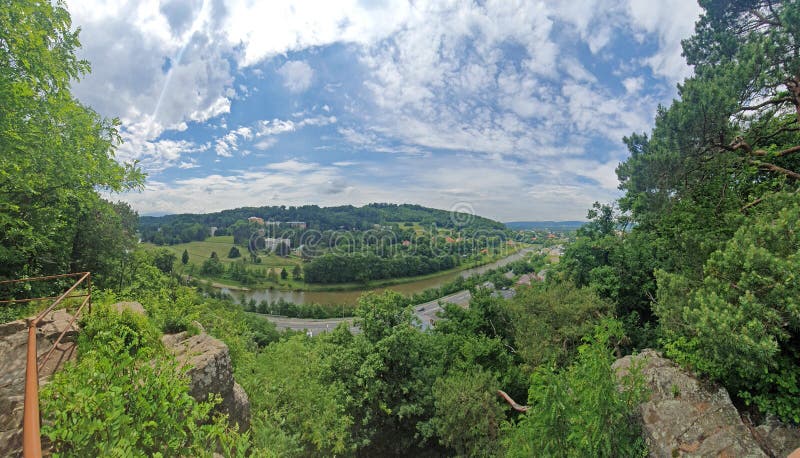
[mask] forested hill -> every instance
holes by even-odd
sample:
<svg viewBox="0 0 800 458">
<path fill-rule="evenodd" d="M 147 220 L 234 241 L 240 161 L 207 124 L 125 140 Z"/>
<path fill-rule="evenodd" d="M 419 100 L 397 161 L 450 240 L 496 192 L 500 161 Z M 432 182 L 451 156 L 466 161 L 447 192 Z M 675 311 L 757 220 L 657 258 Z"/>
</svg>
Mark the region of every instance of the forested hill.
<svg viewBox="0 0 800 458">
<path fill-rule="evenodd" d="M 212 226 L 225 228 L 240 220 L 254 216 L 262 218 L 266 221 L 304 221 L 309 229 L 325 230 L 346 229 L 369 229 L 377 225 L 385 225 L 397 222 L 414 222 L 424 226 L 435 225 L 441 228 L 457 227 L 470 230 L 485 229 L 506 229 L 502 223 L 486 218 L 462 213 L 458 213 L 409 204 L 395 204 L 374 203 L 359 207 L 351 206 L 323 207 L 308 205 L 297 207 L 276 206 L 246 207 L 205 214 L 183 214 L 159 216 L 141 216 L 139 222 L 140 231 L 145 235 L 165 226 L 187 226 L 199 224 L 206 228 Z"/>
<path fill-rule="evenodd" d="M 575 230 L 586 223 L 583 221 L 517 221 L 513 222 L 506 222 L 505 226 L 510 229 L 515 230 L 536 229 L 559 230 Z"/>
</svg>

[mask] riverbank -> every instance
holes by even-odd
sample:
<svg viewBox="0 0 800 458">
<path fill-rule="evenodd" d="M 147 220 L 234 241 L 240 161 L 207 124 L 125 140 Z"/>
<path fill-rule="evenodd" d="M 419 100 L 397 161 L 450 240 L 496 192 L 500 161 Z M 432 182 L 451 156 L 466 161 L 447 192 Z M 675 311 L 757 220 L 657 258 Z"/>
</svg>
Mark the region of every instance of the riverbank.
<svg viewBox="0 0 800 458">
<path fill-rule="evenodd" d="M 277 283 L 267 282 L 245 285 L 237 281 L 215 277 L 193 276 L 192 278 L 199 282 L 208 281 L 212 287 L 237 292 L 266 290 L 279 292 L 296 293 L 310 292 L 314 293 L 366 291 L 447 277 L 466 271 L 499 262 L 524 250 L 530 251 L 537 245 L 525 244 L 520 244 L 502 254 L 487 257 L 478 262 L 465 263 L 454 268 L 411 277 L 404 277 L 376 280 L 365 283 L 354 282 L 350 283 L 322 284 L 308 283 L 291 279 L 282 280 Z"/>
<path fill-rule="evenodd" d="M 379 292 L 389 289 L 410 297 L 414 296 L 426 291 L 440 288 L 461 278 L 465 279 L 508 264 L 525 257 L 528 253 L 535 252 L 537 248 L 528 246 L 517 250 L 513 253 L 493 262 L 476 267 L 442 273 L 426 276 L 422 279 L 417 278 L 412 281 L 388 285 L 365 287 L 361 285 L 356 289 L 340 291 L 282 291 L 278 289 L 252 289 L 248 291 L 237 291 L 225 288 L 218 291 L 232 296 L 238 303 L 245 304 L 277 303 L 282 302 L 299 305 L 303 304 L 327 306 L 345 305 L 350 306 L 356 304 L 360 296 L 367 292 Z"/>
</svg>

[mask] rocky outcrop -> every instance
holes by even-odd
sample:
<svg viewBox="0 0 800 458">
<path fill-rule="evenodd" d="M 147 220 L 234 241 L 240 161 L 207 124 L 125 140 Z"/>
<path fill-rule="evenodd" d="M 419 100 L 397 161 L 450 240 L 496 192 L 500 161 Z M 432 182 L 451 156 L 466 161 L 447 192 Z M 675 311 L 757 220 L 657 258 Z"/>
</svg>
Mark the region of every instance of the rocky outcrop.
<svg viewBox="0 0 800 458">
<path fill-rule="evenodd" d="M 770 417 L 761 425 L 755 428 L 754 434 L 761 444 L 776 457 L 787 457 L 793 452 L 798 454 L 793 456 L 800 456 L 800 427 L 793 427 L 787 426 L 777 421 L 774 417 Z"/>
<path fill-rule="evenodd" d="M 123 302 L 118 302 L 112 305 L 111 307 L 118 312 L 121 313 L 126 310 L 136 314 L 145 315 L 147 314 L 143 306 L 139 302 L 131 301 L 121 301 Z"/>
<path fill-rule="evenodd" d="M 210 336 L 203 331 L 194 336 L 184 332 L 176 334 L 162 336 L 163 344 L 175 355 L 179 365 L 189 367 L 188 374 L 191 380 L 190 392 L 193 397 L 200 401 L 207 400 L 209 394 L 216 393 L 223 399 L 218 407 L 223 413 L 227 413 L 231 422 L 239 425 L 240 432 L 249 428 L 250 412 L 249 400 L 245 391 L 234 379 L 228 347 L 221 341 Z"/>
<path fill-rule="evenodd" d="M 744 423 L 725 389 L 719 386 L 703 382 L 653 350 L 646 350 L 637 355 L 625 357 L 615 362 L 613 366 L 618 376 L 626 374 L 634 364 L 639 367 L 651 391 L 651 395 L 648 401 L 640 405 L 641 420 L 645 437 L 652 457 L 702 456 L 725 457 L 757 457 L 778 456 L 783 457 L 800 445 L 800 441 L 793 443 L 791 429 L 775 423 L 754 429 L 756 437 Z M 757 433 L 763 427 L 763 436 Z"/>
<path fill-rule="evenodd" d="M 22 439 L 22 426 L 26 363 L 28 327 L 26 320 L 18 320 L 0 325 L 0 456 L 17 456 L 21 455 Z M 40 358 L 51 349 L 53 343 L 63 331 L 69 327 L 72 316 L 64 310 L 56 310 L 45 316 L 37 329 L 37 353 Z M 39 374 L 39 385 L 45 383 L 47 379 L 68 361 L 76 358 L 75 336 L 77 332 L 74 328 L 67 332 Z"/>
</svg>

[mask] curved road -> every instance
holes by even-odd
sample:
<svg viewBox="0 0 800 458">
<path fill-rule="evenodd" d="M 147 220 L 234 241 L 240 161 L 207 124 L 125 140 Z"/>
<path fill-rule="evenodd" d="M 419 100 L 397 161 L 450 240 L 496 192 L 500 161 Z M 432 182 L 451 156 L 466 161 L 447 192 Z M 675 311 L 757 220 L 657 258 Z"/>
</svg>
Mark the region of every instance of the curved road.
<svg viewBox="0 0 800 458">
<path fill-rule="evenodd" d="M 356 331 L 359 329 L 353 325 L 354 318 L 350 317 L 346 318 L 315 319 L 299 318 L 293 318 L 281 316 L 256 314 L 274 323 L 279 330 L 291 329 L 301 331 L 305 330 L 313 335 L 333 330 L 341 323 L 348 323 L 351 331 Z M 439 302 L 446 303 L 451 303 L 462 306 L 467 306 L 472 295 L 468 290 L 464 290 L 438 299 L 414 306 L 414 313 L 420 321 L 422 329 L 428 329 L 438 318 L 436 315 L 443 309 Z"/>
</svg>

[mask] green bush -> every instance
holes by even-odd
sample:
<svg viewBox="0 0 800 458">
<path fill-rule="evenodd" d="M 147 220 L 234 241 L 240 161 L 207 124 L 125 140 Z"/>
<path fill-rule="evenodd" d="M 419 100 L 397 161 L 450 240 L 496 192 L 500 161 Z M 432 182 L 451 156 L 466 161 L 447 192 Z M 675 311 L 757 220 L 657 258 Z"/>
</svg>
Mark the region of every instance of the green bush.
<svg viewBox="0 0 800 458">
<path fill-rule="evenodd" d="M 211 398 L 206 402 L 196 402 L 188 393 L 188 378 L 160 348 L 155 329 L 145 317 L 128 312 L 119 313 L 100 306 L 85 320 L 79 341 L 80 355 L 77 363 L 69 365 L 42 389 L 43 436 L 49 438 L 55 456 L 72 456 L 209 455 L 219 446 L 231 453 L 243 453 L 247 450 L 246 438 L 228 429 L 225 417 L 211 418 L 210 412 L 219 399 Z"/>
<path fill-rule="evenodd" d="M 596 328 L 595 335 L 579 348 L 577 360 L 565 370 L 558 372 L 551 367 L 541 366 L 533 373 L 529 395 L 530 409 L 515 426 L 506 427 L 508 434 L 503 441 L 511 457 L 545 456 L 570 457 L 618 457 L 647 456 L 647 450 L 640 433 L 640 427 L 634 416 L 635 407 L 645 399 L 644 380 L 635 368 L 622 380 L 623 390 L 618 389 L 616 377 L 611 367 L 614 358 L 608 344 L 622 337 L 622 324 L 614 320 L 606 320 Z"/>
<path fill-rule="evenodd" d="M 800 230 L 800 205 L 795 194 L 774 196 L 760 204 L 761 215 L 749 219 L 721 249 L 713 253 L 705 265 L 703 282 L 696 286 L 684 276 L 658 271 L 658 301 L 654 308 L 659 317 L 668 356 L 719 381 L 746 402 L 755 404 L 762 411 L 776 414 L 784 420 L 800 423 L 800 374 L 798 340 L 800 336 Z"/>
</svg>

